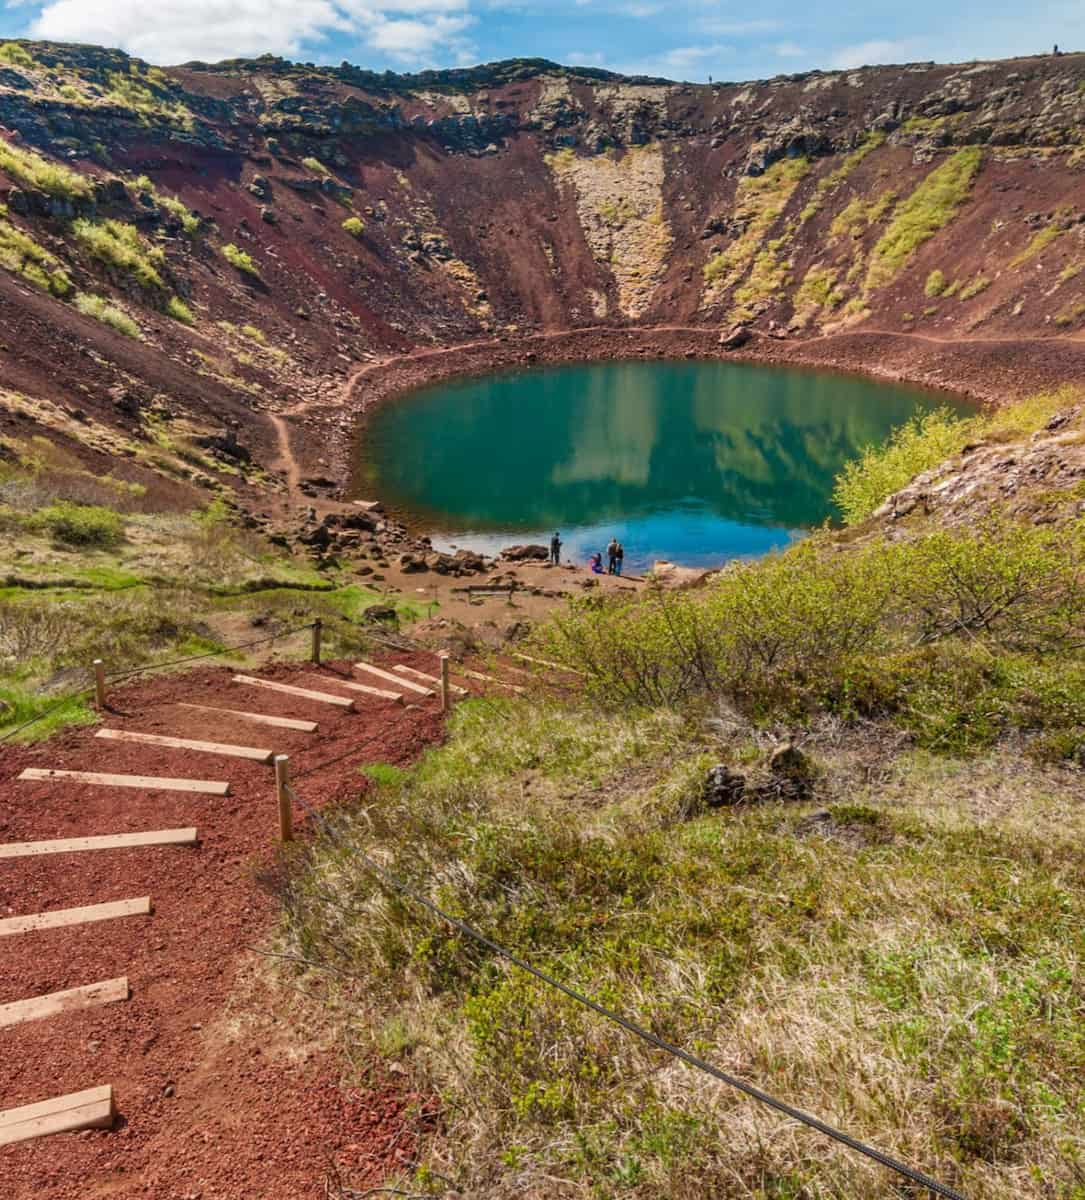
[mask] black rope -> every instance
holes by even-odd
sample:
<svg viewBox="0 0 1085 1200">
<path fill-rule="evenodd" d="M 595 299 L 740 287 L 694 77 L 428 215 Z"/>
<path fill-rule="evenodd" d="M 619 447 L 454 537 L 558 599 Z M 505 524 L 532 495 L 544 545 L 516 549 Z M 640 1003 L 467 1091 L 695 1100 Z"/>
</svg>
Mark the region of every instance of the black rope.
<svg viewBox="0 0 1085 1200">
<path fill-rule="evenodd" d="M 394 890 L 412 900 L 460 932 L 539 980 L 620 1027 L 641 1040 L 704 1073 L 910 1180 L 914 1184 L 948 1200 L 967 1200 L 963 1195 L 948 1186 L 811 1115 L 659 1037 L 650 1031 L 550 976 L 443 909 L 404 883 L 357 847 L 351 850 L 372 873 Z M 288 786 L 287 793 L 320 822 L 330 837 L 336 836 L 328 821 Z"/>
<path fill-rule="evenodd" d="M 105 678 L 112 680 L 122 680 L 142 673 L 218 657 L 290 637 L 313 628 L 312 623 L 291 630 L 241 644 L 209 652 L 160 663 L 149 664 L 128 670 L 108 673 Z"/>
</svg>

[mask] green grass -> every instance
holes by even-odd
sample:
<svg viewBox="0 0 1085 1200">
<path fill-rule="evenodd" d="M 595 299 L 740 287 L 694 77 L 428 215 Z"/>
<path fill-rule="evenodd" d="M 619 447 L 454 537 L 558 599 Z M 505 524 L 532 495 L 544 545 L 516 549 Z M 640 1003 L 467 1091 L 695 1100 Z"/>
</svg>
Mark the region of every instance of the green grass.
<svg viewBox="0 0 1085 1200">
<path fill-rule="evenodd" d="M 194 213 L 178 198 L 161 194 L 155 190 L 153 194 L 157 204 L 171 213 L 180 220 L 184 232 L 190 237 L 194 236 L 199 232 L 200 224 L 200 218 Z"/>
<path fill-rule="evenodd" d="M 239 271 L 258 279 L 260 278 L 260 272 L 255 262 L 249 254 L 232 243 L 222 246 L 221 252 L 224 258 Z"/>
<path fill-rule="evenodd" d="M 12 735 L 11 741 L 28 743 L 43 740 L 64 728 L 92 724 L 99 720 L 97 713 L 90 707 L 89 698 L 77 695 L 67 698 L 38 695 L 21 686 L 0 684 L 0 737 L 9 734 L 33 718 L 41 717 L 26 729 Z"/>
<path fill-rule="evenodd" d="M 804 223 L 813 217 L 829 194 L 836 190 L 862 162 L 871 153 L 882 146 L 887 141 L 885 133 L 874 131 L 867 134 L 864 140 L 857 148 L 846 155 L 840 165 L 819 179 L 814 189 L 814 196 L 800 213 L 800 222 Z"/>
<path fill-rule="evenodd" d="M 23 186 L 60 198 L 75 201 L 91 199 L 94 189 L 89 179 L 65 166 L 49 161 L 31 149 L 20 147 L 0 140 L 0 169 Z"/>
<path fill-rule="evenodd" d="M 361 219 L 355 216 L 352 216 L 345 219 L 342 223 L 342 228 L 353 237 L 360 238 L 365 230 L 365 224 Z"/>
<path fill-rule="evenodd" d="M 161 290 L 165 286 L 159 271 L 165 264 L 165 255 L 161 248 L 150 246 L 134 225 L 112 219 L 96 220 L 81 218 L 72 223 L 72 231 L 77 241 L 85 247 L 93 257 L 135 280 L 141 287 L 151 290 Z"/>
<path fill-rule="evenodd" d="M 166 313 L 173 319 L 190 326 L 195 323 L 195 318 L 189 306 L 178 297 L 174 296 L 169 299 L 166 305 Z"/>
<path fill-rule="evenodd" d="M 464 1194 L 548 1194 L 576 1197 L 883 1197 L 888 1179 L 830 1144 L 780 1136 L 778 1117 L 728 1089 L 698 1086 L 697 1078 L 377 884 L 355 857 L 362 849 L 432 900 L 536 965 L 667 1038 L 923 1167 L 978 1200 L 1073 1196 L 1085 1098 L 1085 1048 L 1078 1021 L 1085 886 L 1078 849 L 1083 817 L 1054 798 L 1055 776 L 1031 776 L 1010 756 L 968 763 L 881 748 L 839 733 L 812 739 L 828 821 L 809 830 L 810 806 L 763 806 L 707 815 L 697 801 L 705 763 L 724 759 L 756 776 L 766 757 L 752 728 L 736 721 L 719 736 L 679 711 L 631 709 L 611 717 L 588 705 L 471 702 L 456 708 L 448 743 L 405 774 L 400 763 L 376 771 L 378 786 L 294 861 L 277 949 L 328 969 L 282 968 L 313 997 L 305 1019 L 334 1034 L 348 1060 L 387 1054 L 420 1092 L 442 1097 L 442 1123 L 422 1149 L 423 1169 L 387 1181 L 408 1191 L 426 1176 L 454 1177 Z M 1010 807 L 985 806 L 979 797 L 1005 781 L 1015 797 Z M 848 767 L 856 751 L 878 766 L 877 783 Z"/>
<path fill-rule="evenodd" d="M 312 156 L 308 156 L 302 159 L 302 165 L 312 173 L 324 177 L 328 177 L 331 173 L 328 167 L 318 159 Z"/>
<path fill-rule="evenodd" d="M 945 275 L 940 269 L 935 269 L 930 272 L 925 283 L 925 295 L 928 297 L 938 297 L 946 290 L 947 282 Z"/>
<path fill-rule="evenodd" d="M 962 302 L 972 298 L 976 295 L 987 289 L 991 284 L 991 280 L 981 272 L 961 288 L 958 294 L 958 298 Z"/>
<path fill-rule="evenodd" d="M 57 258 L 34 240 L 30 235 L 6 221 L 0 219 L 0 267 L 19 275 L 34 286 L 61 299 L 69 294 L 72 286 L 70 278 Z"/>
<path fill-rule="evenodd" d="M 916 250 L 952 221 L 967 198 L 982 162 L 982 150 L 976 146 L 968 146 L 959 150 L 928 174 L 907 199 L 901 202 L 894 211 L 888 227 L 873 249 L 867 273 L 865 286 L 868 290 L 884 286 L 893 280 Z"/>
<path fill-rule="evenodd" d="M 142 341 L 142 332 L 138 324 L 123 310 L 102 297 L 80 292 L 74 299 L 74 305 L 81 313 L 92 317 L 128 337 Z"/>
<path fill-rule="evenodd" d="M 1015 268 L 1023 265 L 1043 252 L 1043 250 L 1058 238 L 1063 231 L 1058 225 L 1053 224 L 1044 227 L 1035 234 L 1023 250 L 1011 260 L 1010 266 Z"/>
<path fill-rule="evenodd" d="M 16 67 L 33 68 L 36 64 L 31 54 L 22 46 L 13 42 L 6 42 L 0 45 L 0 61 Z"/>
</svg>

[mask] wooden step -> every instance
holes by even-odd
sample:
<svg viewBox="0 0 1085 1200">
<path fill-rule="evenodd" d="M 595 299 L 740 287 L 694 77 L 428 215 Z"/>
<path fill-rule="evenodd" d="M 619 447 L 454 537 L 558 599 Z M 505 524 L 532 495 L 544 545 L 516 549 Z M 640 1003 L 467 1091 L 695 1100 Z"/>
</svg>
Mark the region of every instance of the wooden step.
<svg viewBox="0 0 1085 1200">
<path fill-rule="evenodd" d="M 64 1013 L 82 1010 L 128 999 L 130 994 L 127 976 L 0 1005 L 0 1027 L 56 1016 Z"/>
<path fill-rule="evenodd" d="M 111 1128 L 115 1117 L 115 1107 L 112 1085 L 99 1087 L 0 1112 L 0 1146 L 43 1136 L 92 1128 Z"/>
<path fill-rule="evenodd" d="M 177 707 L 223 716 L 228 716 L 275 728 L 286 729 L 309 733 L 316 733 L 319 727 L 317 722 L 292 718 L 279 717 L 237 710 L 217 708 L 209 706 L 183 702 L 177 702 Z"/>
<path fill-rule="evenodd" d="M 586 673 L 578 669 L 529 656 L 520 652 L 510 651 L 509 653 L 511 657 L 539 666 L 545 667 L 549 669 L 581 676 Z"/>
<path fill-rule="evenodd" d="M 353 709 L 354 701 L 349 698 L 304 689 L 293 686 L 242 675 L 233 677 L 233 682 L 263 688 L 315 702 L 328 704 L 345 709 Z"/>
<path fill-rule="evenodd" d="M 395 665 L 392 670 L 397 674 L 404 675 L 430 685 L 436 685 L 439 689 L 441 681 L 439 677 L 431 676 L 415 669 L 402 665 Z M 465 697 L 470 694 L 468 690 L 457 685 L 450 683 L 450 691 L 454 694 Z"/>
<path fill-rule="evenodd" d="M 185 828 L 172 830 L 97 836 L 34 842 L 0 844 L 0 859 L 48 854 L 172 845 L 195 845 L 197 840 L 197 828 Z"/>
<path fill-rule="evenodd" d="M 461 667 L 456 668 L 462 675 L 481 682 L 493 684 L 506 688 L 519 694 L 525 694 L 526 689 L 522 687 L 488 675 Z"/>
<path fill-rule="evenodd" d="M 100 786 L 121 787 L 160 791 L 174 791 L 224 796 L 229 795 L 229 782 L 113 774 L 59 770 L 27 768 L 18 776 L 20 780 L 44 781 L 53 780 Z"/>
<path fill-rule="evenodd" d="M 433 689 L 400 677 L 390 672 L 363 662 L 353 664 L 353 670 L 367 672 L 380 679 L 423 696 L 431 697 L 435 695 Z"/>
<path fill-rule="evenodd" d="M 320 678 L 322 683 L 328 683 L 371 697 L 399 704 L 404 704 L 404 698 L 402 694 L 357 683 L 349 680 L 333 679 L 322 676 Z"/>
<path fill-rule="evenodd" d="M 270 764 L 274 751 L 257 748 L 187 739 L 123 730 L 99 729 L 94 736 L 104 739 L 166 748 L 187 750 L 215 755 L 239 758 Z"/>
<path fill-rule="evenodd" d="M 153 911 L 150 897 L 143 897 L 121 901 L 0 919 L 0 936 L 5 936 L 89 923 L 137 915 L 150 915 Z"/>
</svg>

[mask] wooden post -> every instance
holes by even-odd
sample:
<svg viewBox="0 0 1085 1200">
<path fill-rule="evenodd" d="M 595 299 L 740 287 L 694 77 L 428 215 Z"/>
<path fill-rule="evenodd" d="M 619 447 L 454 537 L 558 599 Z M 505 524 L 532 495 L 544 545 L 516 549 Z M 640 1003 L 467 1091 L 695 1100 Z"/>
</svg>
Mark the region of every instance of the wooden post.
<svg viewBox="0 0 1085 1200">
<path fill-rule="evenodd" d="M 317 666 L 321 665 L 322 632 L 323 624 L 322 620 L 318 618 L 314 621 L 312 631 L 312 662 Z"/>
<path fill-rule="evenodd" d="M 292 803 L 289 790 L 290 773 L 289 768 L 290 756 L 280 755 L 275 757 L 275 777 L 279 816 L 280 840 L 285 843 L 293 841 L 292 812 Z"/>
<path fill-rule="evenodd" d="M 450 711 L 451 703 L 450 698 L 449 655 L 443 652 L 440 656 L 441 702 L 442 713 Z"/>
<path fill-rule="evenodd" d="M 103 659 L 96 659 L 93 663 L 93 668 L 96 703 L 99 710 L 104 710 L 106 707 L 106 682 Z"/>
</svg>

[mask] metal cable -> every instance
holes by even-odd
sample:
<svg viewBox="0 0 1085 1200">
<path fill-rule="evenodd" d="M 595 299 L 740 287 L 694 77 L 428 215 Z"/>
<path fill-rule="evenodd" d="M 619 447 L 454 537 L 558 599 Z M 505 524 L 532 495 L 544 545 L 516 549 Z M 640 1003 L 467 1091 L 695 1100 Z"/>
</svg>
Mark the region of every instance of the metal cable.
<svg viewBox="0 0 1085 1200">
<path fill-rule="evenodd" d="M 38 714 L 0 736 L 0 743 L 7 741 L 19 733 L 42 720 L 57 710 L 68 704 L 87 698 L 94 693 L 89 689 L 82 692 L 64 696 Z"/>
<path fill-rule="evenodd" d="M 883 1152 L 733 1075 L 659 1037 L 641 1026 L 545 973 L 456 917 L 447 912 L 389 872 L 363 851 L 352 845 L 349 850 L 376 876 L 394 890 L 412 900 L 463 934 L 542 982 L 622 1028 L 637 1038 L 800 1123 L 805 1125 L 898 1174 L 934 1194 L 952 1200 L 967 1200 L 961 1193 Z M 292 799 L 318 820 L 330 837 L 335 838 L 335 833 L 328 821 L 297 794 L 292 787 L 287 786 L 287 792 Z"/>
</svg>

